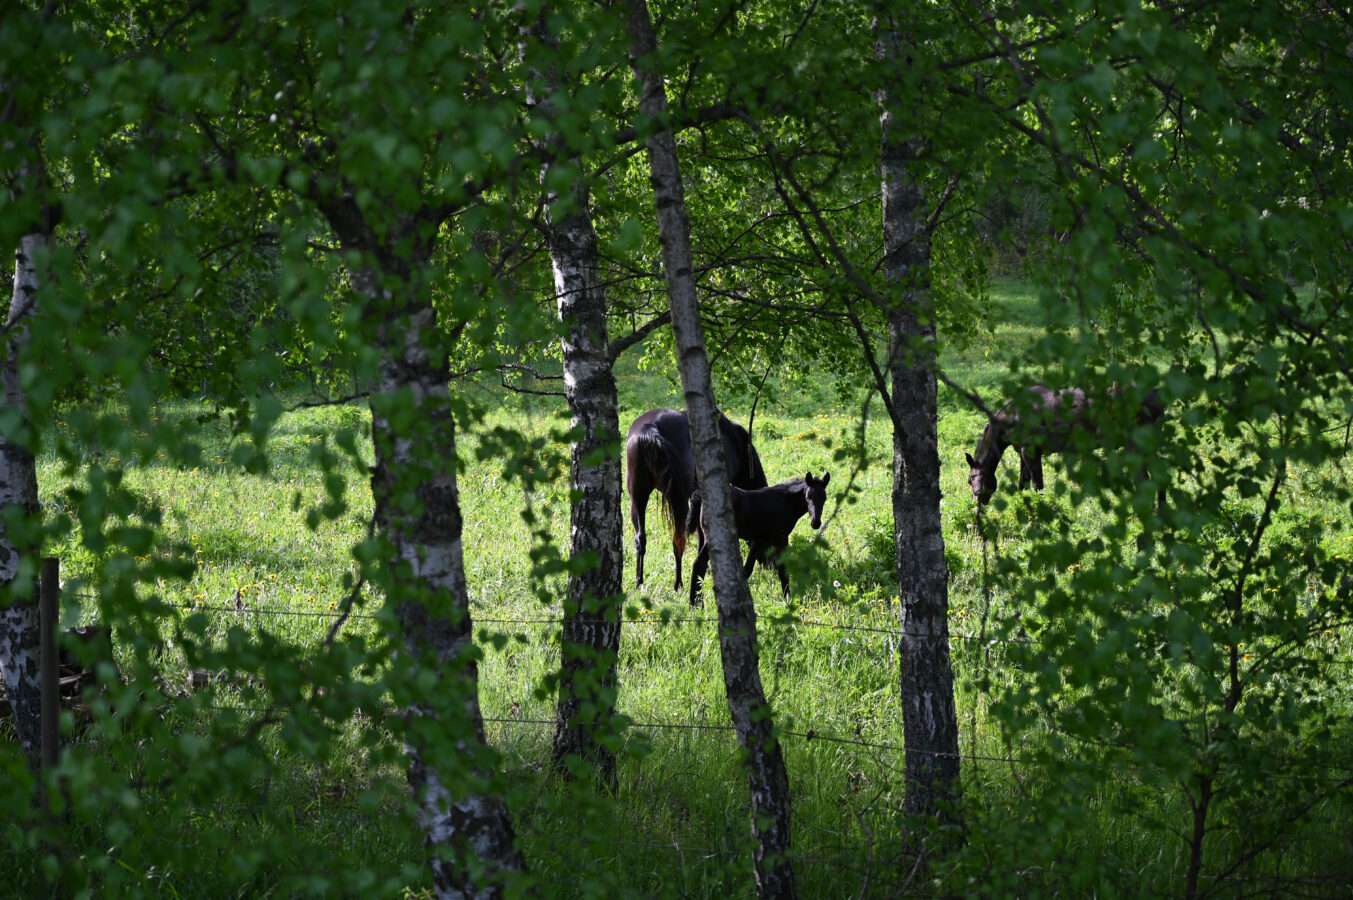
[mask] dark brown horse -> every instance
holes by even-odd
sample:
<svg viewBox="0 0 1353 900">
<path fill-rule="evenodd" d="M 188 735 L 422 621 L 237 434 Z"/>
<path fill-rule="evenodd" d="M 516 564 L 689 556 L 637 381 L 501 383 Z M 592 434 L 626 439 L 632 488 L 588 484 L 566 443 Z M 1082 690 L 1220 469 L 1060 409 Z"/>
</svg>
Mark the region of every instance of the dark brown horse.
<svg viewBox="0 0 1353 900">
<path fill-rule="evenodd" d="M 690 498 L 695 486 L 695 464 L 687 416 L 683 411 L 656 408 L 638 417 L 630 428 L 626 445 L 626 479 L 631 501 L 631 519 L 635 530 L 636 566 L 636 584 L 642 586 L 646 545 L 646 507 L 651 494 L 655 489 L 660 493 L 664 514 L 670 520 L 676 572 L 674 590 L 682 587 L 682 562 L 688 531 L 686 527 Z M 721 414 L 719 426 L 731 484 L 746 488 L 766 487 L 767 480 L 758 455 L 746 430 Z"/>
<path fill-rule="evenodd" d="M 969 484 L 979 506 L 985 506 L 997 488 L 996 469 L 1006 447 L 1015 446 L 1020 460 L 1020 490 L 1025 489 L 1031 483 L 1036 490 L 1043 490 L 1042 456 L 1047 453 L 1061 453 L 1069 447 L 1075 433 L 1094 429 L 1089 411 L 1097 401 L 1082 388 L 1067 388 L 1055 391 L 1040 383 L 1028 388 L 1028 395 L 1010 400 L 991 419 L 978 440 L 975 454 L 965 454 L 970 469 Z M 1144 397 L 1134 417 L 1138 425 L 1158 421 L 1165 409 L 1154 389 Z M 1121 389 L 1112 388 L 1105 395 L 1105 402 L 1111 407 L 1123 393 Z M 1025 423 L 1021 417 L 1027 414 L 1032 421 Z"/>
<path fill-rule="evenodd" d="M 744 567 L 744 577 L 749 577 L 757 562 L 774 566 L 780 579 L 783 595 L 788 598 L 789 586 L 787 573 L 780 557 L 787 547 L 789 536 L 799 519 L 808 513 L 813 531 L 821 529 L 821 520 L 830 474 L 825 472 L 818 480 L 809 471 L 805 477 L 758 489 L 746 490 L 734 487 L 732 492 L 734 520 L 738 537 L 750 544 Z M 698 526 L 699 547 L 692 569 L 690 588 L 690 603 L 698 606 L 699 589 L 708 566 L 709 552 L 701 503 L 698 491 L 692 499 L 687 525 L 688 532 Z"/>
</svg>

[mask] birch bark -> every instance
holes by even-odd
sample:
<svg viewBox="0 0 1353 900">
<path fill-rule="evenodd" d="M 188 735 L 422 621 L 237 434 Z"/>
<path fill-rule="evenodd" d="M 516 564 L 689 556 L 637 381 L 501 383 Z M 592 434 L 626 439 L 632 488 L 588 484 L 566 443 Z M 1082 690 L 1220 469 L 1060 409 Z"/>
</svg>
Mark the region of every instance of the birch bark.
<svg viewBox="0 0 1353 900">
<path fill-rule="evenodd" d="M 889 308 L 889 364 L 895 420 L 892 504 L 894 517 L 900 606 L 900 693 L 903 703 L 906 792 L 903 810 L 910 815 L 937 816 L 951 822 L 959 781 L 958 732 L 948 634 L 948 573 L 941 527 L 935 362 L 935 316 L 929 288 L 930 240 L 921 172 L 922 138 L 907 129 L 907 113 L 886 89 L 880 98 L 882 130 L 881 164 L 884 244 L 883 272 L 895 303 Z M 877 51 L 885 65 L 903 65 L 900 35 L 881 24 Z"/>
<path fill-rule="evenodd" d="M 738 540 L 733 525 L 731 496 L 696 293 L 684 191 L 675 140 L 671 130 L 660 125 L 646 141 L 679 365 L 705 513 L 706 532 L 717 608 L 720 647 L 728 706 L 744 753 L 750 793 L 756 886 L 759 897 L 798 897 L 798 890 L 791 859 L 791 809 L 787 771 L 760 677 L 754 604 L 742 572 Z M 656 124 L 667 120 L 668 104 L 662 75 L 655 68 L 656 41 L 646 0 L 628 0 L 631 66 L 641 87 L 640 111 Z"/>
<path fill-rule="evenodd" d="M 39 764 L 41 752 L 39 666 L 40 635 L 36 580 L 29 587 L 19 585 L 25 564 L 36 579 L 36 549 L 22 536 L 0 526 L 0 586 L 11 592 L 4 608 L 0 610 L 0 662 L 5 688 L 13 706 L 15 727 L 21 748 L 33 769 Z M 38 309 L 39 275 L 36 266 L 37 259 L 51 244 L 46 232 L 38 231 L 24 236 L 16 253 L 13 292 L 5 325 L 3 356 L 0 366 L 4 408 L 17 413 L 18 431 L 27 430 L 29 420 L 27 398 L 19 376 L 19 357 L 29 338 L 29 323 Z M 31 449 L 20 433 L 0 435 L 0 510 L 17 506 L 22 522 L 35 522 L 39 511 L 35 461 Z"/>
<path fill-rule="evenodd" d="M 548 215 L 547 232 L 553 267 L 560 320 L 567 330 L 562 340 L 566 396 L 577 436 L 571 448 L 571 484 L 574 494 L 570 515 L 570 557 L 595 554 L 597 565 L 570 574 L 563 629 L 562 669 L 553 748 L 554 763 L 560 767 L 568 755 L 577 754 L 594 764 L 601 782 L 615 785 L 615 756 L 595 739 L 598 732 L 604 733 L 615 710 L 623 570 L 618 395 L 608 350 L 605 295 L 599 279 L 597 239 L 583 190 L 576 190 L 570 211 L 558 216 L 552 207 Z M 584 714 L 585 704 L 597 712 Z"/>
<path fill-rule="evenodd" d="M 614 788 L 616 780 L 616 756 L 597 740 L 615 713 L 623 564 L 622 510 L 618 399 L 606 322 L 607 298 L 599 277 L 599 250 L 586 189 L 577 184 L 565 200 L 556 191 L 547 191 L 544 229 L 551 258 L 559 319 L 564 329 L 561 344 L 566 397 L 576 437 L 571 448 L 570 558 L 595 556 L 597 565 L 570 572 L 563 624 L 561 669 L 552 752 L 554 764 L 562 770 L 569 755 L 577 755 L 591 763 L 600 782 Z M 532 78 L 540 87 L 528 90 L 529 102 L 557 127 L 558 111 L 548 97 L 573 86 L 561 84 L 556 68 L 532 69 Z M 546 26 L 548 7 L 541 7 L 525 35 L 553 52 L 558 44 Z M 538 146 L 546 160 L 567 156 L 567 137 L 557 130 Z M 541 169 L 543 182 L 550 162 Z M 581 173 L 581 160 L 573 160 Z"/>
<path fill-rule="evenodd" d="M 502 896 L 510 873 L 524 869 L 506 804 L 493 792 L 491 759 L 478 700 L 478 673 L 463 556 L 463 525 L 456 474 L 455 425 L 448 389 L 448 365 L 437 329 L 436 312 L 419 285 L 431 249 L 410 229 L 394 229 L 380 241 L 350 200 L 322 200 L 320 208 L 346 249 L 363 253 L 367 267 L 351 271 L 352 287 L 378 325 L 379 379 L 372 392 L 372 427 L 376 458 L 371 482 L 377 527 L 390 548 L 388 591 L 401 627 L 404 651 L 416 666 L 437 674 L 436 692 L 452 700 L 434 703 L 420 690 L 406 707 L 408 777 L 429 853 L 437 896 L 447 898 L 482 898 Z"/>
</svg>

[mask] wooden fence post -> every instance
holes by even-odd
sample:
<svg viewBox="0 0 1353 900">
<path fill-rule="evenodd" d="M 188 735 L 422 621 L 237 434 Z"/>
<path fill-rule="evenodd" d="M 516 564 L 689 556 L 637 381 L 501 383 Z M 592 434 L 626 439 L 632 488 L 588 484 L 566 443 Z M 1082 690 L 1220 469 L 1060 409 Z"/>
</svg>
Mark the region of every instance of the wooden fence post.
<svg viewBox="0 0 1353 900">
<path fill-rule="evenodd" d="M 45 768 L 55 767 L 59 756 L 59 714 L 60 710 L 59 657 L 56 640 L 60 617 L 59 559 L 46 557 L 43 561 L 39 592 L 40 664 L 41 765 Z"/>
</svg>

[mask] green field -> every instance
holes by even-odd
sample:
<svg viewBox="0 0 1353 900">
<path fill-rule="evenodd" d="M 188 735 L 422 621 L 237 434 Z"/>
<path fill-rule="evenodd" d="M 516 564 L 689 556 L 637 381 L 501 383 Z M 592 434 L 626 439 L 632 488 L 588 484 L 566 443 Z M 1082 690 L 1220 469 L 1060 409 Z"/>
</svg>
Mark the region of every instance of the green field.
<svg viewBox="0 0 1353 900">
<path fill-rule="evenodd" d="M 162 527 L 143 549 L 94 553 L 74 536 L 59 544 L 70 624 L 98 618 L 97 585 L 143 567 L 187 560 L 191 575 L 141 584 L 144 628 L 119 636 L 117 653 L 128 663 L 139 653 L 162 671 L 170 701 L 117 735 L 88 731 L 85 751 L 142 787 L 139 797 L 106 798 L 130 825 L 109 826 L 79 803 L 51 854 L 11 845 L 0 865 L 30 887 L 52 878 L 112 895 L 141 892 L 167 896 L 396 896 L 428 890 L 420 835 L 405 802 L 398 737 L 381 703 L 333 721 L 320 694 L 336 663 L 319 649 L 347 599 L 352 546 L 364 537 L 372 505 L 363 473 L 349 461 L 341 513 L 310 528 L 306 514 L 339 496 L 314 465 L 342 428 L 362 433 L 365 411 L 356 407 L 305 408 L 284 414 L 268 441 L 267 474 L 246 474 L 231 459 L 242 440 L 218 422 L 199 423 L 200 405 L 166 402 L 157 416 L 205 442 L 197 467 L 134 459 L 135 425 L 129 424 L 123 445 L 88 448 L 85 464 L 125 471 L 129 526 L 161 518 Z M 979 532 L 963 460 L 983 419 L 953 392 L 942 389 L 940 433 L 944 521 L 968 836 L 965 850 L 933 868 L 926 883 L 909 882 L 914 855 L 900 814 L 903 784 L 891 517 L 891 436 L 876 400 L 860 454 L 846 452 L 860 443 L 860 402 L 826 389 L 811 397 L 787 388 L 758 405 L 754 438 L 771 482 L 831 469 L 830 512 L 818 537 L 799 523 L 791 601 L 783 602 L 774 572 L 759 569 L 750 580 L 761 623 L 762 676 L 782 732 L 794 799 L 796 868 L 805 897 L 933 894 L 1088 896 L 1176 894 L 1187 863 L 1188 795 L 1123 742 L 1068 750 L 1049 723 L 1007 724 L 992 708 L 1021 687 L 1040 619 L 1025 562 L 1041 532 L 1091 539 L 1115 520 L 1095 503 L 1074 504 L 1061 461 L 1048 462 L 1045 496 L 1013 495 L 1014 454 L 1004 461 L 1002 497 Z M 620 712 L 629 717 L 617 795 L 605 798 L 555 780 L 548 765 L 554 703 L 541 683 L 558 663 L 559 578 L 533 576 L 528 556 L 539 528 L 566 542 L 569 504 L 563 476 L 530 490 L 474 449 L 493 425 L 541 438 L 566 425 L 562 402 L 464 388 L 489 410 L 483 423 L 462 435 L 460 479 L 473 616 L 482 639 L 481 704 L 526 859 L 549 896 L 745 897 L 753 892 L 745 788 L 723 695 L 712 603 L 694 611 L 671 587 L 674 572 L 655 503 L 650 505 L 647 583 L 627 597 L 620 663 Z M 1275 876 L 1310 885 L 1311 896 L 1346 895 L 1353 866 L 1353 821 L 1347 795 L 1301 782 L 1314 801 L 1288 843 L 1223 873 L 1226 860 L 1246 857 L 1242 803 L 1209 849 L 1224 896 L 1271 890 Z M 1032 290 L 1006 283 L 993 291 L 995 335 L 943 357 L 947 375 L 995 402 L 1011 351 L 1037 336 L 1040 312 Z M 1273 535 L 1319 520 L 1322 551 L 1345 563 L 1353 549 L 1346 513 L 1324 500 L 1320 486 L 1347 474 L 1328 468 L 1294 473 Z M 629 365 L 620 371 L 622 428 L 647 408 L 681 404 L 670 379 Z M 185 640 L 245 661 L 193 693 L 186 690 Z M 63 490 L 84 476 L 47 455 L 39 460 L 40 491 L 51 513 L 79 510 Z M 1302 699 L 1336 720 L 1350 712 L 1347 670 L 1326 662 L 1330 691 Z M 340 631 L 379 647 L 379 598 L 366 593 Z M 1348 728 L 1323 731 L 1331 759 L 1353 765 Z M 154 810 L 157 786 L 195 799 Z M 625 584 L 634 587 L 633 537 L 627 521 Z M 1332 658 L 1349 635 L 1334 629 L 1321 640 Z M 267 658 L 272 646 L 290 648 L 283 673 Z M 545 457 L 566 461 L 567 447 L 547 441 Z M 1102 775 L 1083 790 L 1068 784 L 1089 772 Z M 1058 751 L 1076 755 L 1075 767 L 1055 764 Z M 1079 562 L 1058 574 L 1074 585 Z"/>
</svg>

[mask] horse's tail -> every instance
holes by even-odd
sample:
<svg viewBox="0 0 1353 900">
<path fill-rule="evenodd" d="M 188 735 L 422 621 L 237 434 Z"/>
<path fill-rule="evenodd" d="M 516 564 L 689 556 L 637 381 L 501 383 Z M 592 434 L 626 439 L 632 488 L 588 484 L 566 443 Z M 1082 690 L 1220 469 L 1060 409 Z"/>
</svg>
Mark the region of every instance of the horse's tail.
<svg viewBox="0 0 1353 900">
<path fill-rule="evenodd" d="M 752 442 L 749 434 L 747 440 L 747 452 L 752 488 L 763 488 L 768 486 L 768 480 L 758 453 Z"/>
<path fill-rule="evenodd" d="M 702 504 L 700 491 L 698 489 L 692 492 L 689 502 L 689 509 L 685 521 L 685 529 L 687 534 L 696 533 L 699 528 L 702 509 Z"/>
<path fill-rule="evenodd" d="M 655 428 L 649 427 L 635 435 L 639 459 L 652 472 L 659 491 L 662 514 L 669 524 L 673 542 L 679 553 L 684 553 L 687 533 L 685 529 L 692 490 L 691 480 L 684 463 L 675 446 Z"/>
</svg>

